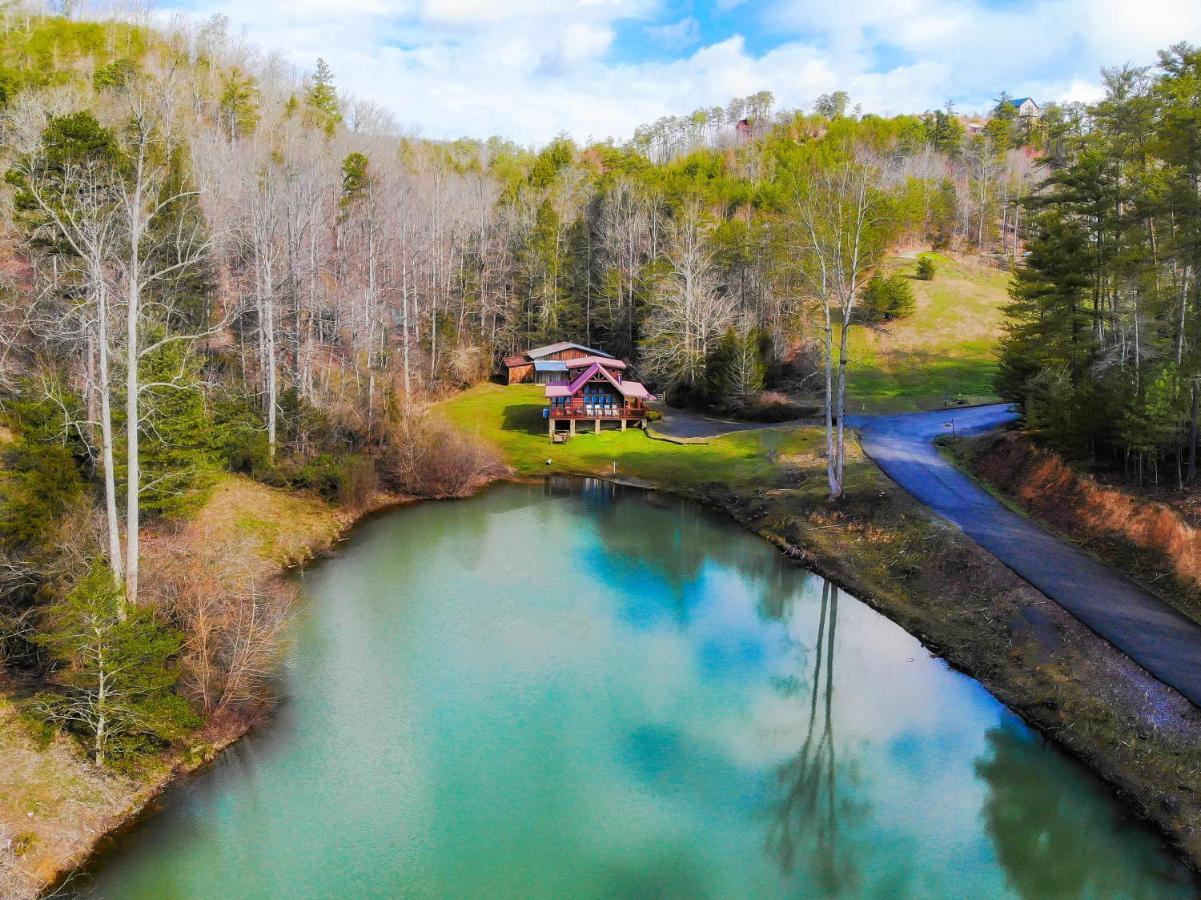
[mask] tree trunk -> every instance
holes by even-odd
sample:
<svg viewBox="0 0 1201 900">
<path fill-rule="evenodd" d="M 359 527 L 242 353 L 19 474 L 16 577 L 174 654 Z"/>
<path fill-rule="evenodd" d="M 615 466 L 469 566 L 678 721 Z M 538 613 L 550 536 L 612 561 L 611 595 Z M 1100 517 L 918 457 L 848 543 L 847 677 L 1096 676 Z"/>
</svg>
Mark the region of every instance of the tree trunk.
<svg viewBox="0 0 1201 900">
<path fill-rule="evenodd" d="M 128 301 L 126 315 L 126 428 L 127 448 L 126 545 L 126 564 L 125 597 L 129 605 L 136 605 L 138 597 L 140 542 L 140 479 L 139 456 L 140 419 L 139 410 L 139 371 L 140 249 L 141 207 L 139 191 L 131 218 L 131 242 L 129 258 L 129 272 Z"/>
<path fill-rule="evenodd" d="M 1199 418 L 1201 416 L 1201 391 L 1199 391 L 1198 381 L 1193 378 L 1192 385 L 1190 422 L 1189 451 L 1187 479 L 1190 484 L 1195 483 L 1197 468 L 1198 436 Z"/>
<path fill-rule="evenodd" d="M 98 388 L 100 413 L 102 475 L 104 488 L 105 517 L 108 542 L 109 565 L 117 588 L 123 588 L 124 568 L 121 546 L 116 494 L 114 458 L 114 442 L 111 403 L 111 385 L 109 371 L 108 299 L 103 280 L 97 282 L 97 302 Z M 120 613 L 125 612 L 123 605 Z"/>
</svg>

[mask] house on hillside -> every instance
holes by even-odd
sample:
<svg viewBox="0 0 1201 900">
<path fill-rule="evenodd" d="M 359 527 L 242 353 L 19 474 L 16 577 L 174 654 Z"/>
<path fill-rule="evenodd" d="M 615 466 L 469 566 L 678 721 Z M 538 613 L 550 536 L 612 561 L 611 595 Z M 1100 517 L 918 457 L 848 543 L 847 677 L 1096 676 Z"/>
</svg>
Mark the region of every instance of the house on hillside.
<svg viewBox="0 0 1201 900">
<path fill-rule="evenodd" d="M 625 377 L 626 363 L 611 357 L 592 356 L 563 361 L 568 377 L 545 385 L 547 405 L 544 415 L 548 421 L 548 433 L 553 440 L 567 437 L 559 429 L 559 422 L 567 422 L 567 434 L 575 435 L 578 421 L 591 421 L 598 433 L 605 421 L 618 422 L 623 432 L 631 422 L 639 426 L 645 426 L 647 409 L 646 403 L 651 396 L 643 384 Z"/>
<path fill-rule="evenodd" d="M 507 371 L 507 384 L 536 383 L 545 384 L 566 379 L 568 370 L 565 363 L 569 361 L 584 358 L 600 358 L 614 360 L 613 356 L 603 351 L 571 342 L 564 341 L 528 350 L 523 353 L 505 358 L 504 365 Z"/>
<path fill-rule="evenodd" d="M 1020 98 L 1015 98 L 1010 101 L 1017 110 L 1019 119 L 1038 119 L 1041 115 L 1041 110 L 1037 103 L 1030 97 L 1022 97 Z"/>
</svg>

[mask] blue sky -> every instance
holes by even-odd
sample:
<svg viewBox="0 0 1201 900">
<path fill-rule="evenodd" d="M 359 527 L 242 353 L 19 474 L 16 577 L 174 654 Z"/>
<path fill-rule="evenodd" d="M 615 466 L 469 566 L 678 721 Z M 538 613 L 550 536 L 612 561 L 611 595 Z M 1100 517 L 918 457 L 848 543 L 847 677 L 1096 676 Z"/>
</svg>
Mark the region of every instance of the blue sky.
<svg viewBox="0 0 1201 900">
<path fill-rule="evenodd" d="M 501 135 L 526 143 L 541 143 L 563 130 L 580 139 L 629 136 L 638 124 L 762 90 L 772 90 L 779 106 L 809 108 L 820 93 L 843 89 L 868 113 L 920 112 L 953 99 L 963 110 L 982 109 L 1003 90 L 1043 101 L 1096 98 L 1101 65 L 1154 63 L 1156 50 L 1183 40 L 1201 44 L 1201 0 L 856 0 L 374 0 L 161 0 L 158 9 L 203 18 L 220 13 L 250 42 L 307 70 L 320 55 L 332 65 L 340 90 L 388 107 L 403 126 L 431 138 Z"/>
</svg>

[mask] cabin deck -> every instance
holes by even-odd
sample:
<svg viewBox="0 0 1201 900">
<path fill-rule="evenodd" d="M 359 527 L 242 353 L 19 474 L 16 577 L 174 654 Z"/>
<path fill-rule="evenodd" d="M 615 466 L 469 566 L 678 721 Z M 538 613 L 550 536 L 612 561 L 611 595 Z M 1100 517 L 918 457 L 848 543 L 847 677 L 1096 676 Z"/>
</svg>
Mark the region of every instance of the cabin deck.
<svg viewBox="0 0 1201 900">
<path fill-rule="evenodd" d="M 579 432 L 578 423 L 592 423 L 594 432 L 599 433 L 606 422 L 618 422 L 621 430 L 625 432 L 631 423 L 636 427 L 646 427 L 646 413 L 645 408 L 626 412 L 585 413 L 567 410 L 555 412 L 548 416 L 548 434 L 556 443 Z M 557 425 L 561 421 L 566 422 L 568 426 L 566 431 L 560 430 Z"/>
</svg>

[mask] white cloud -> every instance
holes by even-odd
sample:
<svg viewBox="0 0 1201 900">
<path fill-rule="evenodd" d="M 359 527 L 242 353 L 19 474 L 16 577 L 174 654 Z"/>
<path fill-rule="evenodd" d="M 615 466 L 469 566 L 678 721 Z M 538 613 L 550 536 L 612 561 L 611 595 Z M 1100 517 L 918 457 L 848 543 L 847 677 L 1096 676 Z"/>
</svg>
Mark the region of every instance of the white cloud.
<svg viewBox="0 0 1201 900">
<path fill-rule="evenodd" d="M 1181 40 L 1201 41 L 1201 2 L 1184 0 L 1026 0 L 1015 7 L 998 8 L 981 0 L 880 0 L 869 4 L 830 0 L 779 0 L 765 10 L 721 0 L 724 19 L 768 49 L 753 53 L 738 32 L 697 47 L 702 27 L 691 16 L 676 20 L 665 0 L 340 0 L 179 0 L 198 15 L 222 13 L 259 45 L 307 68 L 321 55 L 333 66 L 339 88 L 392 108 L 400 121 L 431 137 L 504 135 L 524 142 L 542 142 L 564 129 L 578 138 L 630 135 L 638 124 L 768 88 L 782 105 L 809 107 L 818 94 L 844 88 L 867 111 L 886 113 L 921 111 L 953 98 L 965 109 L 984 108 L 1001 90 L 1042 99 L 1094 99 L 1099 65 L 1153 62 L 1155 51 Z M 675 59 L 631 61 L 619 37 L 631 29 L 677 54 Z"/>
<path fill-rule="evenodd" d="M 674 23 L 656 26 L 648 26 L 644 29 L 646 33 L 653 41 L 669 50 L 676 51 L 690 47 L 696 44 L 700 37 L 700 24 L 694 16 L 687 16 Z"/>
</svg>

